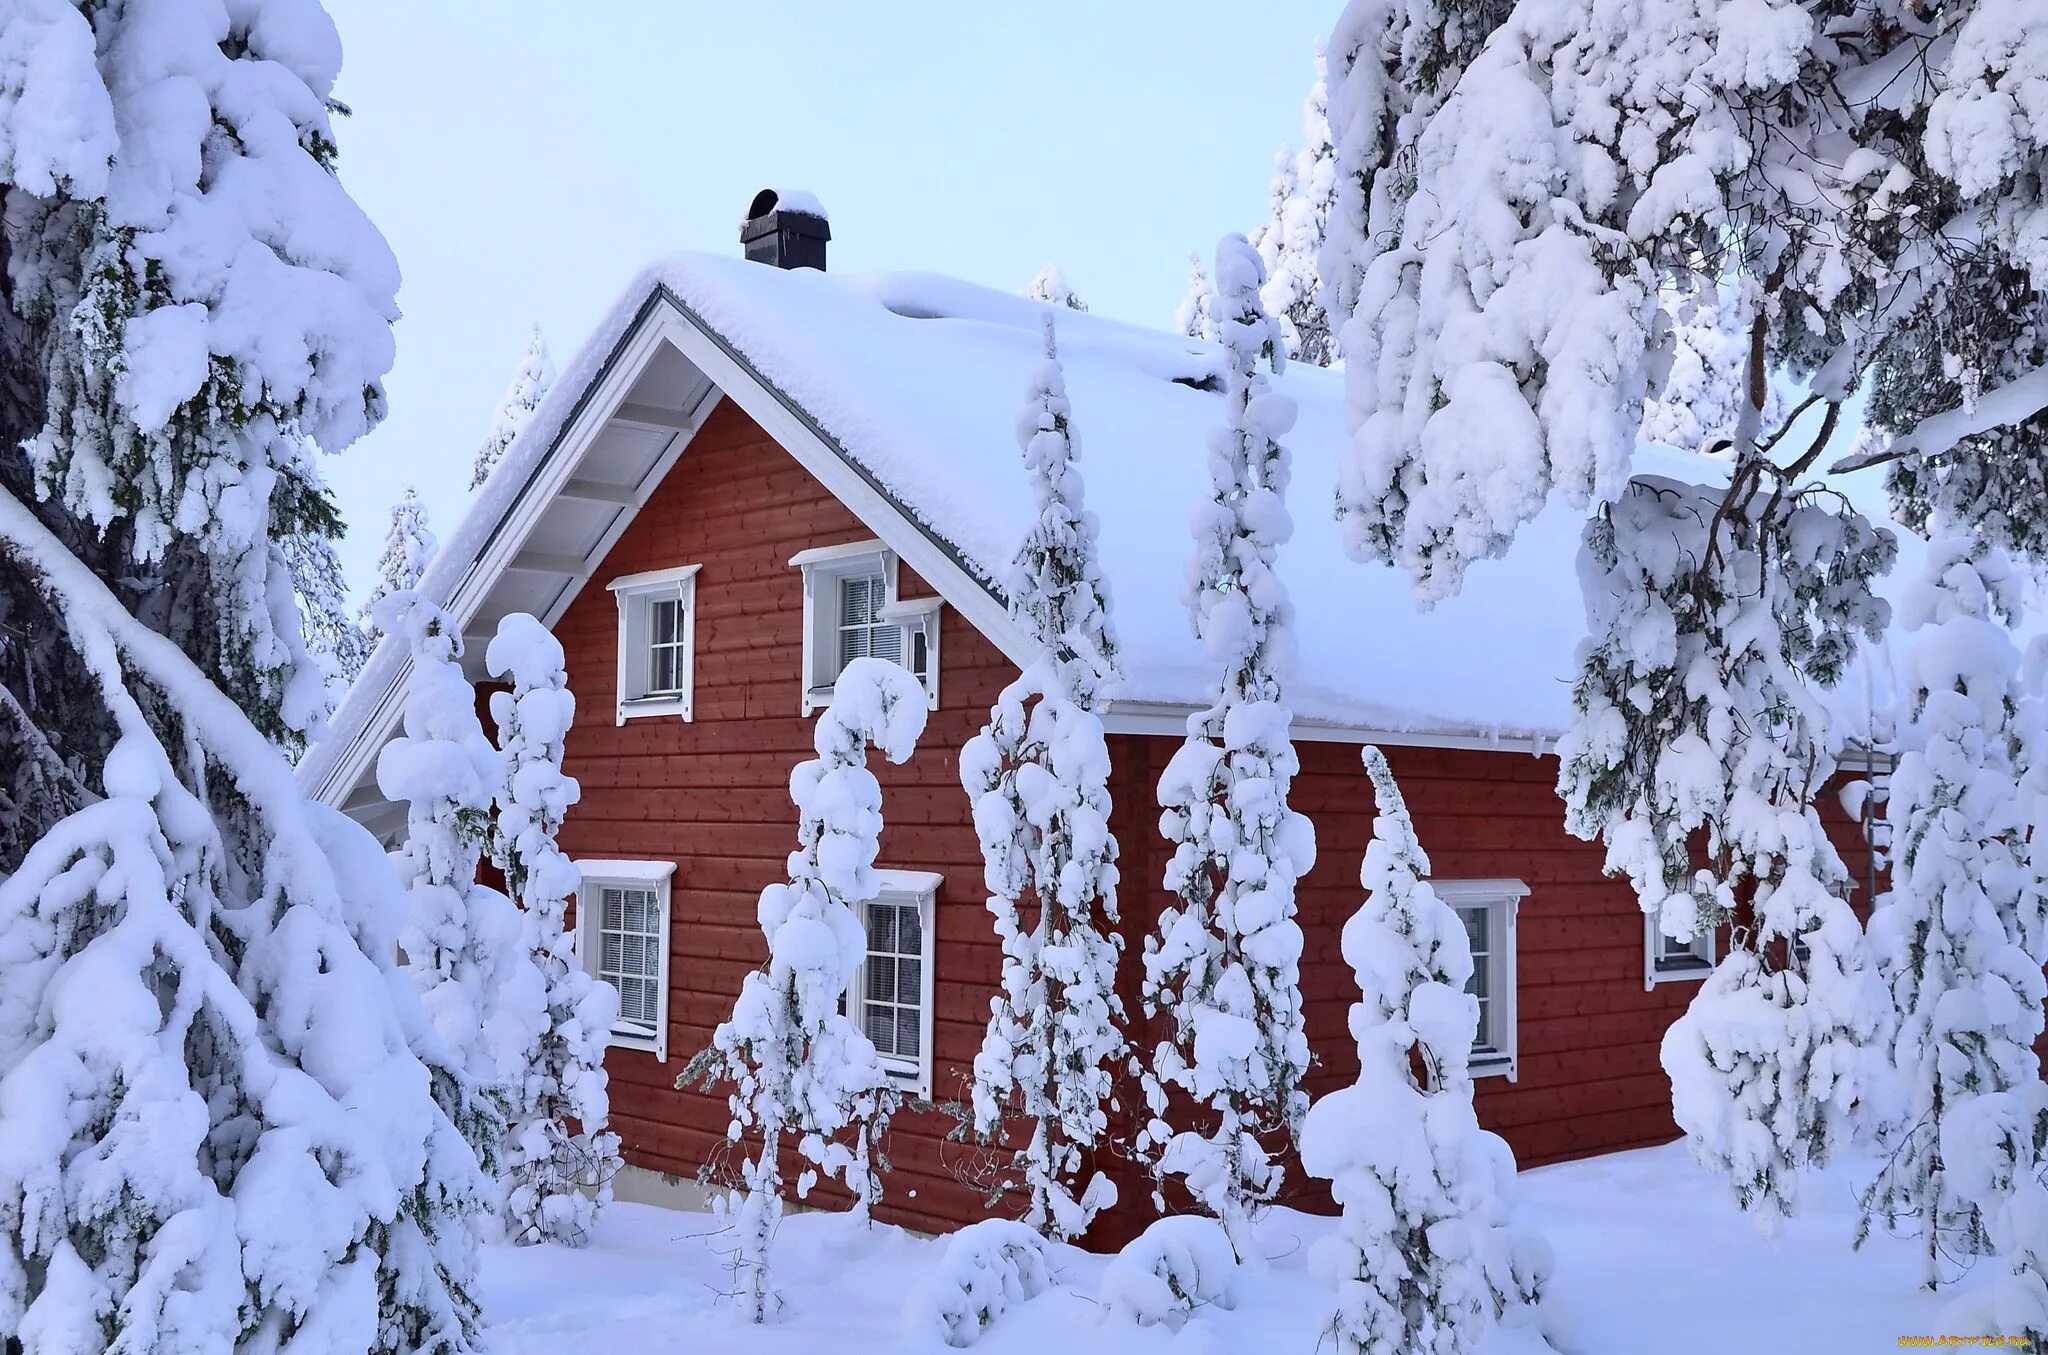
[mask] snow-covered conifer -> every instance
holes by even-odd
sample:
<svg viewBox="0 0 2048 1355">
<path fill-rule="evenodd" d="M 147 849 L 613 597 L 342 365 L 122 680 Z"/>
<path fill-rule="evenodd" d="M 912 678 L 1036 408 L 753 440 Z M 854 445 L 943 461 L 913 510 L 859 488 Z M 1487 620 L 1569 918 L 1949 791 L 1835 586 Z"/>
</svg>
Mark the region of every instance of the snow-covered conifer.
<svg viewBox="0 0 2048 1355">
<path fill-rule="evenodd" d="M 545 987 L 545 1025 L 526 1049 L 523 1076 L 510 1088 L 510 1126 L 504 1147 L 505 1231 L 514 1242 L 583 1245 L 598 1213 L 610 1201 L 612 1180 L 620 1166 L 618 1137 L 608 1131 L 609 1099 L 603 1057 L 618 1008 L 617 993 L 585 972 L 565 925 L 567 897 L 579 886 L 577 871 L 556 843 L 567 810 L 581 797 L 579 783 L 562 770 L 565 740 L 575 712 L 559 641 L 533 616 L 517 612 L 502 619 L 485 655 L 487 671 L 510 685 L 489 698 L 502 761 L 490 842 L 492 859 L 521 908 L 522 945 Z"/>
<path fill-rule="evenodd" d="M 789 856 L 789 880 L 763 889 L 758 913 L 769 951 L 763 968 L 747 975 L 733 1011 L 677 1082 L 731 1082 L 729 1141 L 737 1146 L 748 1132 L 760 1134 L 760 1153 L 742 1166 L 743 1188 L 725 1204 L 736 1226 L 740 1269 L 749 1315 L 755 1323 L 767 1320 L 775 1306 L 768 1251 L 782 1213 L 781 1137 L 791 1134 L 806 1165 L 794 1185 L 799 1199 L 807 1195 L 820 1170 L 840 1177 L 854 1196 L 854 1211 L 864 1216 L 879 1192 L 869 1156 L 874 1135 L 899 1103 L 871 1040 L 841 1009 L 841 1001 L 866 948 L 866 931 L 858 910 L 879 891 L 873 867 L 882 826 L 880 785 L 867 766 L 867 747 L 872 741 L 892 763 L 907 760 L 924 728 L 928 705 L 923 687 L 909 671 L 887 660 L 860 657 L 846 666 L 813 733 L 817 758 L 799 764 L 791 776 L 791 796 L 799 811 L 798 849 Z"/>
<path fill-rule="evenodd" d="M 1309 1058 L 1298 980 L 1303 936 L 1295 919 L 1294 882 L 1314 864 L 1314 827 L 1288 807 L 1287 790 L 1297 768 L 1282 680 L 1291 657 L 1292 609 L 1272 562 L 1293 528 L 1285 504 L 1291 458 L 1279 439 L 1291 428 L 1295 409 L 1258 368 L 1265 359 L 1278 370 L 1286 361 L 1277 327 L 1259 305 L 1262 265 L 1244 236 L 1232 235 L 1219 242 L 1216 267 L 1220 337 L 1226 356 L 1223 426 L 1212 431 L 1207 456 L 1213 495 L 1190 520 L 1195 545 L 1184 595 L 1207 657 L 1221 669 L 1210 707 L 1189 717 L 1187 738 L 1161 777 L 1162 830 L 1174 847 L 1163 881 L 1177 901 L 1162 912 L 1159 934 L 1145 938 L 1144 990 L 1146 1013 L 1168 1017 L 1171 1035 L 1159 1044 L 1141 1080 L 1152 1117 L 1137 1138 L 1158 1172 L 1180 1175 L 1196 1200 L 1222 1222 L 1242 1260 L 1252 1257 L 1251 1211 L 1275 1196 L 1281 1177 L 1259 1135 L 1298 1129 L 1307 1099 L 1300 1086 Z M 1211 1131 L 1175 1130 L 1170 1120 L 1175 1089 L 1216 1116 Z"/>
<path fill-rule="evenodd" d="M 30 579 L 90 679 L 68 697 L 96 709 L 116 735 L 92 775 L 95 801 L 54 825 L 0 883 L 0 1327 L 31 1353 L 116 1349 L 147 1355 L 276 1348 L 456 1354 L 476 1348 L 474 1220 L 486 1203 L 476 1160 L 448 1112 L 465 1113 L 439 1039 L 396 967 L 400 886 L 380 847 L 356 824 L 301 797 L 281 750 L 173 644 L 150 629 L 11 494 L 0 490 L 0 573 Z"/>
<path fill-rule="evenodd" d="M 357 676 L 369 656 L 369 639 L 345 602 L 345 582 L 332 539 L 319 533 L 301 531 L 278 543 L 291 576 L 303 622 L 304 640 L 309 653 L 327 656 L 333 663 L 336 676 L 345 683 Z"/>
<path fill-rule="evenodd" d="M 1317 1244 L 1311 1264 L 1338 1292 L 1331 1328 L 1339 1352 L 1451 1355 L 1474 1348 L 1501 1308 L 1519 1299 L 1518 1285 L 1489 1283 L 1501 1260 L 1493 1219 L 1497 1156 L 1506 1147 L 1479 1127 L 1473 1107 L 1469 1059 L 1478 1024 L 1478 1000 L 1467 991 L 1474 966 L 1464 923 L 1427 883 L 1428 862 L 1390 768 L 1377 748 L 1366 748 L 1364 761 L 1379 807 L 1360 874 L 1367 900 L 1343 927 L 1342 949 L 1362 992 L 1348 1019 L 1361 1067 L 1356 1083 L 1322 1097 L 1310 1108 L 1302 1134 L 1302 1165 L 1328 1182 L 1344 1216 L 1338 1230 Z"/>
<path fill-rule="evenodd" d="M 1021 294 L 1034 300 L 1069 309 L 1086 312 L 1089 308 L 1069 287 L 1059 266 L 1049 263 L 1041 268 L 1026 285 Z"/>
<path fill-rule="evenodd" d="M 501 1150 L 508 1108 L 526 1073 L 527 1053 L 546 1028 L 546 994 L 539 972 L 523 947 L 518 909 L 503 893 L 478 882 L 478 870 L 490 831 L 490 809 L 502 776 L 502 759 L 482 730 L 473 687 L 461 670 L 462 640 L 452 617 L 414 592 L 399 592 L 380 603 L 380 626 L 407 642 L 412 656 L 403 702 L 403 733 L 380 750 L 376 771 L 379 789 L 390 801 L 407 803 L 407 833 L 395 861 L 407 886 L 405 923 L 399 938 L 407 969 L 461 1079 L 476 1091 L 475 1112 L 463 1125 L 483 1166 L 495 1178 L 502 1169 Z"/>
<path fill-rule="evenodd" d="M 333 510 L 301 447 L 344 448 L 382 415 L 399 273 L 387 245 L 335 177 L 330 98 L 341 52 L 331 21 L 317 4 L 268 0 L 231 9 L 183 0 L 164 9 L 92 1 L 81 5 L 10 7 L 0 79 L 0 188 L 5 188 L 9 370 L 20 377 L 0 426 L 7 487 L 67 537 L 75 532 L 96 573 L 187 652 L 270 736 L 286 742 L 309 731 L 326 706 L 323 674 L 305 655 L 287 567 L 275 543 L 302 530 L 332 531 Z M 186 91 L 174 109 L 164 91 Z"/>
<path fill-rule="evenodd" d="M 372 591 L 359 611 L 366 630 L 375 635 L 382 632 L 380 619 L 383 598 L 414 589 L 434 555 L 438 543 L 428 526 L 426 510 L 414 486 L 408 484 L 392 508 L 382 551 L 377 562 L 378 577 Z"/>
<path fill-rule="evenodd" d="M 1214 293 L 1199 252 L 1190 251 L 1191 274 L 1188 289 L 1175 311 L 1174 328 L 1186 337 L 1214 341 L 1218 336 L 1214 313 Z"/>
<path fill-rule="evenodd" d="M 1892 827 L 1892 887 L 1871 916 L 1870 943 L 1896 1013 L 1891 1053 L 1905 1093 L 1888 1128 L 1891 1149 L 1883 1175 L 1864 1199 L 1865 1218 L 1917 1227 L 1925 1285 L 1940 1283 L 1942 1256 L 1960 1261 L 1986 1250 L 1986 1202 L 1961 1193 L 1943 1161 L 1948 1122 L 1971 1100 L 2039 1081 L 2040 1065 L 2033 1046 L 2043 1030 L 2043 963 L 2048 961 L 2048 895 L 2030 860 L 2025 772 L 2043 748 L 2040 703 L 2022 679 L 2020 654 L 1997 617 L 2017 618 L 2023 579 L 2000 551 L 1956 536 L 1931 545 L 1925 575 L 1901 599 L 1900 625 L 1914 636 L 1907 664 L 1912 723 L 1891 777 L 1887 814 Z"/>
<path fill-rule="evenodd" d="M 1115 1188 L 1100 1171 L 1082 1181 L 1086 1152 L 1104 1138 L 1114 1069 L 1127 1060 L 1122 1004 L 1114 989 L 1118 956 L 1116 843 L 1109 829 L 1108 752 L 1097 708 L 1100 689 L 1116 672 L 1107 593 L 1095 552 L 1096 524 L 1086 509 L 1051 315 L 1046 316 L 1044 359 L 1036 368 L 1016 430 L 1039 511 L 1006 579 L 1011 618 L 1035 644 L 1036 655 L 998 697 L 986 726 L 961 752 L 960 768 L 984 854 L 988 904 L 1003 951 L 1002 982 L 974 1068 L 972 1105 L 975 1128 L 984 1137 L 995 1135 L 1011 1106 L 1033 1124 L 1013 1163 L 1028 1195 L 1024 1222 L 1063 1241 L 1085 1232 L 1093 1215 L 1115 1201 Z M 1036 906 L 1036 920 L 1026 926 L 1022 906 Z"/>
<path fill-rule="evenodd" d="M 336 526 L 304 447 L 343 448 L 381 416 L 398 274 L 387 247 L 335 177 L 330 100 L 341 52 L 330 20 L 312 0 L 128 4 L 12 4 L 0 20 L 0 240 L 10 284 L 0 302 L 0 617 L 0 1166 L 0 1333 L 32 1352 L 301 1350 L 456 1355 L 477 1345 L 474 1218 L 485 1202 L 476 1160 L 448 1111 L 462 1111 L 444 1049 L 395 963 L 400 885 L 382 850 L 358 825 L 302 798 L 283 753 L 311 729 L 327 703 L 321 667 L 309 659 L 284 542 Z"/>
<path fill-rule="evenodd" d="M 1325 56 L 1319 43 L 1315 55 L 1315 79 L 1304 106 L 1304 145 L 1286 164 L 1284 173 L 1275 177 L 1272 215 L 1255 241 L 1269 274 L 1262 290 L 1262 304 L 1283 329 L 1290 358 L 1318 367 L 1329 367 L 1337 360 L 1335 337 L 1325 309 L 1319 267 L 1335 188 L 1336 166 L 1328 115 Z"/>
<path fill-rule="evenodd" d="M 1859 635 L 1876 635 L 1889 617 L 1869 583 L 1891 563 L 1896 541 L 1821 492 L 1757 504 L 1746 513 L 1717 520 L 1719 491 L 1647 479 L 1588 525 L 1580 560 L 1590 631 L 1574 696 L 1579 715 L 1557 750 L 1569 830 L 1606 843 L 1608 871 L 1629 876 L 1647 915 L 1676 940 L 1731 925 L 1730 949 L 1663 1043 L 1663 1062 L 1673 1081 L 1674 1114 L 1702 1160 L 1728 1173 L 1739 1201 L 1769 1223 L 1792 1208 L 1797 1168 L 1824 1160 L 1865 1082 L 1861 1047 L 1880 1027 L 1883 1004 L 1847 894 L 1851 879 L 1824 832 L 1814 800 L 1833 773 L 1835 750 L 1813 684 L 1836 680 Z M 1751 580 L 1749 591 L 1728 588 L 1725 579 Z M 1767 558 L 1794 561 L 1767 571 Z"/>
<path fill-rule="evenodd" d="M 528 345 L 494 417 L 487 437 L 477 450 L 473 464 L 471 490 L 481 487 L 528 422 L 552 385 L 555 373 L 549 351 L 539 327 L 532 328 Z"/>
</svg>

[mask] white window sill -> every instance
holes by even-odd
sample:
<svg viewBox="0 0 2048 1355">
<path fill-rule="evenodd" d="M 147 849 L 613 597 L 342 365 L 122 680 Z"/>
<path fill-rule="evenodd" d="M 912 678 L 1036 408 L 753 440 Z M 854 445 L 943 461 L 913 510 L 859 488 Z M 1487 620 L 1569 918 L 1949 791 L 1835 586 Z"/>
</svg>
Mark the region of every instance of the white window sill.
<svg viewBox="0 0 2048 1355">
<path fill-rule="evenodd" d="M 1518 1070 L 1515 1059 L 1509 1056 L 1489 1054 L 1485 1055 L 1474 1055 L 1469 1066 L 1470 1075 L 1474 1078 L 1504 1076 L 1511 1082 L 1518 1080 Z"/>
<path fill-rule="evenodd" d="M 1701 982 L 1713 972 L 1714 966 L 1710 964 L 1698 964 L 1680 967 L 1652 969 L 1647 987 L 1670 983 Z"/>
<path fill-rule="evenodd" d="M 655 1036 L 636 1029 L 615 1029 L 609 1033 L 607 1043 L 610 1048 L 626 1049 L 653 1054 L 660 1058 L 664 1052 Z"/>
<path fill-rule="evenodd" d="M 881 1056 L 879 1060 L 887 1077 L 898 1092 L 907 1097 L 929 1099 L 931 1095 L 931 1079 L 923 1067 Z"/>
<path fill-rule="evenodd" d="M 692 719 L 692 704 L 690 698 L 682 696 L 656 696 L 630 700 L 619 703 L 617 709 L 617 721 L 621 724 L 630 719 L 672 716 L 680 716 L 686 723 Z"/>
</svg>

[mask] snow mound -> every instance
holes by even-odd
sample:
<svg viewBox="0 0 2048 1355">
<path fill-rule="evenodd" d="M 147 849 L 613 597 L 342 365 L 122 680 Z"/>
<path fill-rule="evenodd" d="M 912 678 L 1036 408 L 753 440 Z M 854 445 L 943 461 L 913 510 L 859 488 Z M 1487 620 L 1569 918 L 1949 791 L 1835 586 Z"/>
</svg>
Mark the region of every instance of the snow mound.
<svg viewBox="0 0 2048 1355">
<path fill-rule="evenodd" d="M 1120 1252 L 1104 1269 L 1098 1296 L 1108 1318 L 1129 1320 L 1141 1325 L 1162 1325 L 1177 1332 L 1197 1308 L 1208 1306 L 1229 1310 L 1237 1305 L 1240 1270 L 1230 1240 L 1219 1222 L 1196 1214 L 1158 1219 Z"/>
<path fill-rule="evenodd" d="M 1051 1285 L 1045 1242 L 1033 1230 L 1013 1220 L 990 1218 L 960 1229 L 947 1241 L 943 1254 L 920 1283 L 907 1296 L 903 1312 L 903 1336 L 914 1341 L 936 1336 L 955 1348 L 971 1346 L 1005 1311 L 1046 1291 Z"/>
</svg>

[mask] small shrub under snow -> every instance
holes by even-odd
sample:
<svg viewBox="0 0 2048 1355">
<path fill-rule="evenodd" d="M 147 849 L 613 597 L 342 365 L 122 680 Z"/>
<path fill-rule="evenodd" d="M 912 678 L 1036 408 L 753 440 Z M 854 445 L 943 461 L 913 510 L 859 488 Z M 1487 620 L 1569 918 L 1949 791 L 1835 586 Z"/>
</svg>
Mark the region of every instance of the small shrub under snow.
<svg viewBox="0 0 2048 1355">
<path fill-rule="evenodd" d="M 903 1334 L 907 1341 L 937 1336 L 953 1347 L 969 1347 L 1003 1312 L 1044 1292 L 1051 1285 L 1045 1243 L 1032 1228 L 1012 1220 L 991 1217 L 961 1229 L 948 1240 L 939 1263 L 908 1295 L 903 1310 Z"/>
<path fill-rule="evenodd" d="M 1221 1224 L 1207 1217 L 1186 1215 L 1162 1218 L 1151 1225 L 1109 1262 L 1103 1273 L 1098 1297 L 1108 1317 L 1128 1319 L 1142 1325 L 1163 1325 L 1177 1332 L 1196 1308 L 1212 1305 L 1226 1310 L 1236 1307 L 1239 1267 L 1231 1240 Z"/>
</svg>

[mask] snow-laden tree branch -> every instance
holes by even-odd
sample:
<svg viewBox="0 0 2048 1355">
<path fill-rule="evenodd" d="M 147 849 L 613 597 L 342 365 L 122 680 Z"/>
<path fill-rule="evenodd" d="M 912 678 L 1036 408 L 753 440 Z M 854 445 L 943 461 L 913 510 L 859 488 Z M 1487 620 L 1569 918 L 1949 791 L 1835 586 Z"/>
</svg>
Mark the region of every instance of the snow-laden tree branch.
<svg viewBox="0 0 2048 1355">
<path fill-rule="evenodd" d="M 536 618 L 517 612 L 502 619 L 485 655 L 487 671 L 510 684 L 489 697 L 502 760 L 490 840 L 491 856 L 521 908 L 521 945 L 543 986 L 544 1026 L 525 1051 L 523 1073 L 509 1088 L 509 1122 L 504 1151 L 504 1230 L 514 1242 L 584 1245 L 598 1214 L 611 1199 L 611 1182 L 621 1166 L 618 1136 L 608 1131 L 609 1099 L 603 1057 L 618 1011 L 617 991 L 587 975 L 565 925 L 567 897 L 579 887 L 578 873 L 555 840 L 567 812 L 580 798 L 580 784 L 562 770 L 566 736 L 575 715 L 560 644 Z"/>
<path fill-rule="evenodd" d="M 1223 1223 L 1241 1260 L 1252 1259 L 1251 1212 L 1276 1194 L 1281 1174 L 1259 1136 L 1297 1130 L 1307 1103 L 1300 1084 L 1309 1060 L 1298 977 L 1303 934 L 1295 920 L 1294 883 L 1315 861 L 1314 826 L 1287 806 L 1288 786 L 1297 768 L 1282 680 L 1291 658 L 1292 608 L 1272 563 L 1293 528 L 1285 505 L 1291 458 L 1280 440 L 1293 424 L 1294 408 L 1258 368 L 1263 360 L 1280 369 L 1285 360 L 1277 328 L 1259 305 L 1262 264 L 1243 236 L 1226 236 L 1217 248 L 1216 271 L 1219 334 L 1226 354 L 1225 424 L 1211 433 L 1207 457 L 1213 495 L 1191 517 L 1194 544 L 1184 596 L 1208 659 L 1221 668 L 1212 706 L 1189 717 L 1187 738 L 1160 778 L 1161 828 L 1174 848 L 1163 882 L 1176 899 L 1144 946 L 1146 1014 L 1168 1016 L 1172 1035 L 1158 1045 L 1142 1079 L 1151 1118 L 1138 1137 L 1139 1152 L 1154 1155 L 1155 1172 L 1180 1176 L 1197 1201 Z M 1174 1126 L 1176 1090 L 1213 1119 L 1207 1131 Z"/>
<path fill-rule="evenodd" d="M 1095 1214 L 1115 1203 L 1116 1188 L 1100 1171 L 1082 1180 L 1087 1154 L 1104 1140 L 1114 1072 L 1129 1058 L 1115 982 L 1121 939 L 1116 930 L 1117 844 L 1110 831 L 1109 758 L 1097 707 L 1101 690 L 1117 671 L 1106 589 L 1096 554 L 1096 523 L 1086 508 L 1051 316 L 1046 317 L 1044 360 L 1036 367 L 1016 431 L 1039 510 L 1005 580 L 1011 618 L 1036 646 L 1035 656 L 999 696 L 982 731 L 961 750 L 960 769 L 982 848 L 989 907 L 1003 951 L 1002 982 L 974 1068 L 972 1116 L 977 1134 L 993 1137 L 1013 1111 L 1031 1122 L 1028 1140 L 1011 1162 L 1028 1194 L 1024 1223 L 1061 1241 L 1084 1233 Z"/>
<path fill-rule="evenodd" d="M 840 1006 L 866 948 L 866 930 L 858 910 L 879 891 L 874 868 L 882 825 L 880 785 L 866 764 L 867 746 L 874 743 L 892 763 L 906 761 L 923 731 L 928 707 L 924 689 L 906 669 L 882 659 L 859 658 L 846 665 L 813 734 L 817 758 L 798 764 L 791 777 L 791 796 L 799 812 L 798 847 L 789 857 L 789 880 L 764 888 L 758 912 L 769 955 L 763 968 L 747 975 L 732 1013 L 678 1080 L 678 1085 L 731 1083 L 729 1142 L 758 1134 L 759 1154 L 743 1165 L 743 1189 L 722 1203 L 735 1226 L 747 1308 L 752 1321 L 765 1322 L 777 1305 L 769 1271 L 769 1249 L 782 1213 L 781 1138 L 788 1131 L 807 1166 L 794 1184 L 798 1199 L 807 1195 L 820 1171 L 840 1177 L 854 1196 L 854 1211 L 864 1217 L 880 1191 L 871 1163 L 872 1144 L 899 1101 L 871 1040 Z"/>
<path fill-rule="evenodd" d="M 476 1346 L 475 1220 L 486 1205 L 477 1160 L 458 1129 L 473 1116 L 473 1097 L 396 965 L 401 887 L 379 846 L 353 822 L 301 798 L 284 757 L 170 640 L 147 629 L 13 496 L 0 490 L 0 559 L 45 598 L 94 682 L 71 699 L 96 703 L 120 733 L 97 778 L 102 798 L 53 827 L 0 889 L 0 1325 L 32 1350 L 81 1348 L 78 1340 L 156 1355 L 306 1339 L 326 1350 L 464 1352 Z M 168 742 L 150 712 L 176 711 Z"/>
<path fill-rule="evenodd" d="M 1834 771 L 1834 746 L 1812 684 L 1837 678 L 1858 636 L 1878 633 L 1889 609 L 1868 590 L 1897 549 L 1890 535 L 1812 494 L 1720 519 L 1717 492 L 1646 479 L 1588 526 L 1581 556 L 1590 631 L 1574 696 L 1579 715 L 1557 750 L 1569 830 L 1606 843 L 1608 872 L 1627 875 L 1660 932 L 1682 940 L 1728 926 L 1730 949 L 1663 1043 L 1663 1063 L 1673 1082 L 1674 1114 L 1702 1160 L 1729 1174 L 1738 1200 L 1766 1225 L 1792 1209 L 1798 1168 L 1825 1159 L 1857 1097 L 1867 1090 L 1862 1049 L 1882 1023 L 1882 995 L 1866 963 L 1862 931 L 1846 901 L 1850 879 L 1823 829 L 1813 801 Z M 1783 540 L 1797 541 L 1798 568 L 1767 569 L 1764 560 L 1786 556 Z"/>
</svg>

